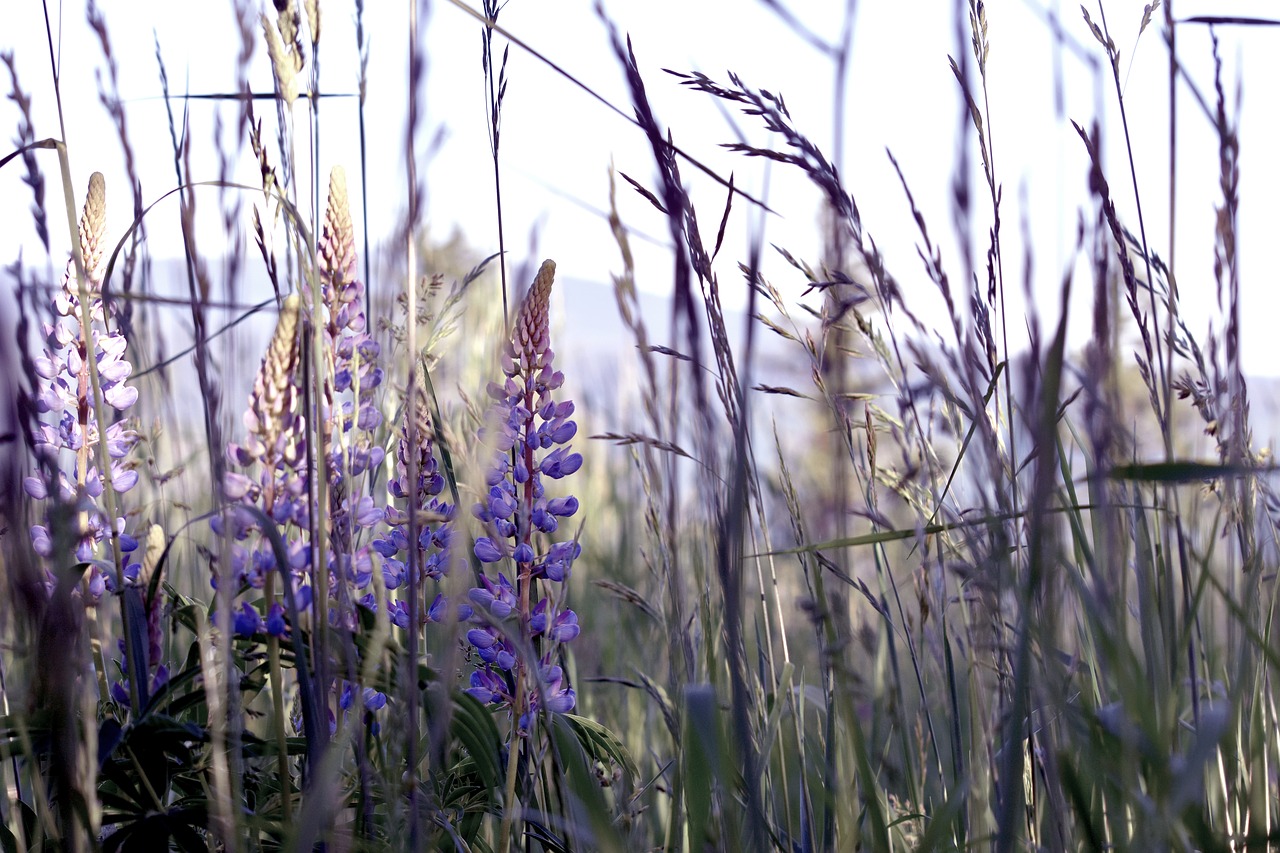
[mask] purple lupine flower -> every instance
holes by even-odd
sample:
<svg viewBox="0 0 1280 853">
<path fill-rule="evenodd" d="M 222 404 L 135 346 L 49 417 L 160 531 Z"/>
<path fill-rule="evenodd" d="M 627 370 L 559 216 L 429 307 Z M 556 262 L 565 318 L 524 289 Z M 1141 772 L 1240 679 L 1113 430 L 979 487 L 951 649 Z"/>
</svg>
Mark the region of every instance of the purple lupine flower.
<svg viewBox="0 0 1280 853">
<path fill-rule="evenodd" d="M 454 506 L 441 498 L 446 484 L 434 452 L 434 426 L 425 392 L 418 387 L 413 406 L 408 406 L 399 430 L 395 474 L 388 483 L 388 490 L 395 503 L 386 507 L 383 513 L 384 530 L 381 536 L 370 542 L 370 548 L 382 557 L 382 576 L 387 590 L 401 589 L 407 584 L 410 547 L 416 547 L 417 582 L 425 578 L 438 579 L 448 573 L 452 521 L 455 514 Z M 391 622 L 402 628 L 409 628 L 409 613 L 407 603 L 398 599 L 389 603 Z M 428 611 L 418 615 L 421 622 L 442 621 L 449 603 L 439 594 Z M 411 543 L 409 537 L 409 514 L 412 510 L 417 513 L 417 542 Z M 416 482 L 410 482 L 411 460 L 416 466 Z"/>
<path fill-rule="evenodd" d="M 122 334 L 110 330 L 108 321 L 115 315 L 102 301 L 102 257 L 105 246 L 105 181 L 97 171 L 91 177 L 79 227 L 91 327 L 82 328 L 81 292 L 73 259 L 68 261 L 61 288 L 54 299 L 55 321 L 42 325 L 47 349 L 35 359 L 37 378 L 35 409 L 51 418 L 35 428 L 34 454 L 47 466 L 42 477 L 26 477 L 23 490 L 37 502 L 56 494 L 60 502 L 76 505 L 75 556 L 84 563 L 97 559 L 103 541 L 117 532 L 123 553 L 135 551 L 137 540 L 124 535 L 125 520 L 121 517 L 109 522 L 98 502 L 107 480 L 118 494 L 127 492 L 139 481 L 131 456 L 138 434 L 122 419 L 103 426 L 98 423 L 92 394 L 90 358 L 96 367 L 104 403 L 117 413 L 127 410 L 137 400 L 138 390 L 125 384 L 133 370 L 125 355 L 126 342 Z M 89 604 L 96 603 L 108 587 L 108 576 L 97 563 L 90 563 L 85 581 Z M 44 558 L 53 556 L 53 540 L 47 520 L 30 528 L 33 549 Z M 104 440 L 110 469 L 99 471 L 95 449 Z M 137 570 L 126 560 L 123 571 Z"/>
<path fill-rule="evenodd" d="M 538 679 L 528 703 L 528 710 L 521 717 L 519 724 L 521 730 L 527 731 L 531 722 L 536 716 L 538 709 L 542 708 L 551 713 L 567 713 L 576 706 L 576 693 L 572 688 L 564 685 L 564 673 L 560 666 L 551 664 L 548 656 L 541 660 L 538 670 Z"/>
<path fill-rule="evenodd" d="M 112 682 L 109 689 L 109 694 L 112 700 L 118 705 L 126 707 L 130 706 L 130 681 L 126 679 L 120 679 Z M 165 686 L 169 680 L 168 667 L 158 664 L 151 678 L 151 692 L 153 696 Z"/>
<path fill-rule="evenodd" d="M 387 698 L 385 694 L 370 687 L 364 687 L 361 691 L 361 702 L 367 711 L 376 711 L 386 706 Z M 355 685 L 349 681 L 344 681 L 339 699 L 339 707 L 345 711 L 350 709 L 355 700 Z"/>
<path fill-rule="evenodd" d="M 275 602 L 271 604 L 268 615 L 265 622 L 265 629 L 268 634 L 278 637 L 284 637 L 287 632 L 287 625 L 284 617 L 285 609 L 283 605 L 279 602 Z"/>
<path fill-rule="evenodd" d="M 553 367 L 554 354 L 549 345 L 548 303 L 555 272 L 555 262 L 545 260 L 522 305 L 510 341 L 502 354 L 503 383 L 489 383 L 488 394 L 494 400 L 484 436 L 499 453 L 486 478 L 487 494 L 471 508 L 474 516 L 486 526 L 486 534 L 475 539 L 472 551 L 481 563 L 513 566 L 514 584 L 501 572 L 497 581 L 482 576 L 481 586 L 470 591 L 472 627 L 466 635 L 481 663 L 467 691 L 483 702 L 509 705 L 524 732 L 538 709 L 561 713 L 574 708 L 575 693 L 563 684 L 563 670 L 551 664 L 554 646 L 576 639 L 580 630 L 576 613 L 561 606 L 564 594 L 548 589 L 545 597 L 537 598 L 539 580 L 560 584 L 567 579 L 580 549 L 575 540 L 551 541 L 561 519 L 572 517 L 580 507 L 575 496 L 547 496 L 542 478 L 559 481 L 580 469 L 583 457 L 568 444 L 577 434 L 572 401 L 554 399 L 565 378 Z M 522 659 L 521 647 L 533 647 L 540 657 L 532 662 Z M 505 673 L 510 673 L 516 690 L 511 694 Z M 525 642 L 515 642 L 513 632 L 520 632 Z"/>
<path fill-rule="evenodd" d="M 249 637 L 262 632 L 265 628 L 264 620 L 256 608 L 247 603 L 242 603 L 240 610 L 235 613 L 233 619 L 233 631 L 237 636 Z"/>
<path fill-rule="evenodd" d="M 269 543 L 259 536 L 247 548 L 241 544 L 258 532 L 258 523 L 251 514 L 235 509 L 235 504 L 255 505 L 282 527 L 296 584 L 305 582 L 310 551 L 301 535 L 307 523 L 306 429 L 296 377 L 301 362 L 297 336 L 302 303 L 297 295 L 290 295 L 283 302 L 271 342 L 258 370 L 243 421 L 247 433 L 243 444 L 229 443 L 226 454 L 231 465 L 246 469 L 258 468 L 255 475 L 228 470 L 222 485 L 224 497 L 234 505 L 226 512 L 209 520 L 216 535 L 231 535 L 229 574 L 239 586 L 262 588 L 269 574 L 277 570 Z"/>
<path fill-rule="evenodd" d="M 356 277 L 357 256 L 344 170 L 340 166 L 332 168 L 324 223 L 318 245 L 318 272 L 327 320 L 324 329 L 329 372 L 324 385 L 325 420 L 322 426 L 325 456 L 329 467 L 331 528 L 330 533 L 336 558 L 351 554 L 354 528 L 371 529 L 383 520 L 369 496 L 357 497 L 354 479 L 380 465 L 386 453 L 372 435 L 382 424 L 382 416 L 375 404 L 375 391 L 382 383 L 385 373 L 379 365 L 380 346 L 367 332 L 367 322 L 363 306 L 363 287 Z"/>
</svg>

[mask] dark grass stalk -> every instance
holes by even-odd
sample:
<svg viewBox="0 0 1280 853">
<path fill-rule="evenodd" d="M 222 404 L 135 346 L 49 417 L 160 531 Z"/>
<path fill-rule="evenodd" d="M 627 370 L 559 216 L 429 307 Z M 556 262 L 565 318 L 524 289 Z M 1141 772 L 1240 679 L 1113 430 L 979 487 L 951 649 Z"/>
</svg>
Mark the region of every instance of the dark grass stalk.
<svg viewBox="0 0 1280 853">
<path fill-rule="evenodd" d="M 120 290 L 126 297 L 133 291 L 135 270 L 146 236 L 143 214 L 142 188 L 136 169 L 136 160 L 128 129 L 127 117 L 118 87 L 119 82 L 118 65 L 112 51 L 106 21 L 96 3 L 91 0 L 86 7 L 87 21 L 97 36 L 107 68 L 110 88 L 104 88 L 102 80 L 98 80 L 98 96 L 100 104 L 112 119 L 124 158 L 126 175 L 129 181 L 134 221 L 140 225 L 130 232 L 129 250 L 125 253 Z M 125 301 L 117 314 L 120 330 L 130 344 L 134 344 L 133 317 L 133 302 Z M 104 277 L 104 304 L 110 305 L 106 290 Z"/>
<path fill-rule="evenodd" d="M 1173 13 L 1173 0 L 1163 0 L 1166 43 L 1169 59 L 1168 83 L 1169 133 L 1168 149 L 1169 163 L 1168 185 L 1169 231 L 1167 274 L 1169 292 L 1166 310 L 1166 343 L 1167 347 L 1164 398 L 1168 405 L 1172 406 L 1174 383 L 1175 332 L 1179 315 L 1179 292 L 1176 276 L 1178 157 L 1177 135 L 1178 125 L 1177 96 L 1177 50 L 1176 23 Z M 1175 530 L 1178 553 L 1177 557 L 1183 589 L 1184 611 L 1189 614 L 1196 612 L 1191 606 L 1190 561 L 1182 524 L 1177 524 Z M 1197 636 L 1191 634 L 1187 646 L 1187 669 L 1191 682 L 1191 699 L 1194 719 L 1199 727 L 1200 719 L 1200 692 L 1196 662 Z M 1175 515 L 1181 517 L 1180 504 L 1175 503 Z M 1180 501 L 1176 491 L 1172 497 L 1175 502 Z"/>
<path fill-rule="evenodd" d="M 506 70 L 510 44 L 504 48 L 500 67 L 495 76 L 493 46 L 494 29 L 502 6 L 495 0 L 483 0 L 484 26 L 482 32 L 482 67 L 484 74 L 487 126 L 493 170 L 494 192 L 504 339 L 510 339 L 513 316 L 509 302 L 500 161 L 502 103 L 505 97 L 507 81 Z M 512 720 L 507 749 L 506 778 L 498 849 L 504 851 L 510 848 L 513 832 L 519 837 L 521 816 L 517 804 L 518 767 L 524 748 L 519 738 L 517 720 L 526 707 L 524 664 L 519 662 L 514 676 L 516 681 L 515 704 L 511 711 Z M 531 579 L 519 584 L 521 600 L 520 614 L 528 614 Z M 509 463 L 514 467 L 518 461 L 513 448 Z"/>
<path fill-rule="evenodd" d="M 406 162 L 408 211 L 404 230 L 407 250 L 406 267 L 408 375 L 406 381 L 406 406 L 411 407 L 417 398 L 417 266 L 415 236 L 418 228 L 420 191 L 416 167 L 416 136 L 419 119 L 418 98 L 425 71 L 424 58 L 419 54 L 418 10 L 416 1 L 410 0 L 408 7 L 409 20 L 408 45 L 409 56 L 408 107 L 404 153 Z M 408 729 L 407 736 L 408 840 L 410 849 L 417 850 L 420 843 L 419 762 L 418 744 L 420 695 L 417 666 L 420 628 L 419 621 L 420 605 L 417 579 L 418 563 L 417 547 L 410 547 L 408 553 L 409 627 L 404 682 L 408 687 L 407 716 Z M 416 544 L 418 535 L 416 487 L 408 507 L 408 540 Z M 416 432 L 416 418 L 406 418 L 408 442 L 414 448 L 421 439 Z M 408 475 L 410 483 L 417 483 L 419 474 L 416 454 L 410 454 Z"/>
<path fill-rule="evenodd" d="M 1166 312 L 1166 342 L 1168 349 L 1166 356 L 1168 369 L 1165 375 L 1166 384 L 1164 389 L 1165 399 L 1171 406 L 1173 390 L 1174 335 L 1178 313 L 1179 298 L 1176 275 L 1177 169 L 1178 148 L 1177 143 L 1178 116 L 1177 107 L 1177 51 L 1176 24 L 1173 14 L 1173 0 L 1163 0 L 1166 43 L 1169 59 L 1168 84 L 1169 124 L 1168 152 L 1169 160 L 1168 189 L 1169 220 L 1168 224 L 1169 234 L 1168 257 L 1169 299 Z"/>
<path fill-rule="evenodd" d="M 20 86 L 13 52 L 0 53 L 0 60 L 8 69 L 10 80 L 10 90 L 6 98 L 15 104 L 22 117 L 18 125 L 16 141 L 19 145 L 25 171 L 23 182 L 31 188 L 33 199 L 31 210 L 34 226 L 47 254 L 50 250 L 48 225 L 44 199 L 45 182 L 32 146 L 36 144 L 30 97 Z M 10 159 L 6 157 L 0 164 Z"/>
<path fill-rule="evenodd" d="M 1035 738 L 1029 728 L 1033 712 L 1032 634 L 1034 621 L 1048 615 L 1049 608 L 1039 606 L 1049 565 L 1057 560 L 1054 538 L 1047 515 L 1054 488 L 1055 466 L 1051 453 L 1056 434 L 1071 281 L 1067 278 L 1062 292 L 1058 327 L 1045 358 L 1040 384 L 1034 448 L 1037 458 L 1029 507 L 1027 572 L 1018 590 L 1018 623 L 1014 641 L 1011 699 L 1003 726 L 998 797 L 996 850 L 1005 853 L 1018 845 L 1018 821 L 1024 816 L 1027 802 L 1022 766 L 1026 750 L 1031 748 Z"/>
<path fill-rule="evenodd" d="M 622 272 L 613 276 L 615 296 L 620 316 L 635 340 L 643 377 L 643 390 L 639 396 L 645 417 L 655 437 L 639 443 L 635 456 L 645 497 L 644 522 L 656 549 L 655 570 L 666 591 L 664 611 L 654 617 L 664 625 L 669 685 L 677 695 L 683 695 L 685 685 L 693 678 L 694 662 L 688 621 L 683 617 L 684 591 L 677 537 L 676 493 L 678 489 L 675 453 L 658 451 L 676 447 L 674 425 L 664 419 L 661 404 L 664 395 L 659 372 L 640 309 L 635 286 L 635 267 L 627 231 L 618 214 L 614 172 L 610 170 L 610 224 L 622 261 Z M 670 797 L 674 807 L 663 831 L 663 849 L 677 849 L 681 842 L 685 816 L 680 805 L 684 802 L 685 780 L 683 771 L 671 762 Z M 641 677 L 647 692 L 660 709 L 670 741 L 679 744 L 683 725 L 680 713 L 662 695 L 647 677 Z M 671 368 L 668 394 L 678 393 L 678 374 Z"/>
<path fill-rule="evenodd" d="M 701 344 L 698 318 L 691 286 L 692 270 L 684 233 L 687 197 L 680 181 L 675 160 L 675 148 L 663 135 L 652 113 L 629 41 L 625 49 L 614 28 L 609 27 L 615 54 L 625 70 L 638 121 L 648 137 L 662 183 L 662 209 L 666 214 L 674 251 L 672 315 L 672 334 L 679 336 L 683 325 L 689 352 L 694 359 L 693 384 L 694 404 L 704 419 L 709 415 L 701 368 Z M 669 551 L 669 563 L 665 565 L 668 596 L 669 622 L 682 633 L 671 633 L 678 646 L 672 650 L 677 656 L 672 661 L 673 687 L 680 691 L 692 680 L 695 670 L 692 647 L 682 641 L 686 620 L 683 598 L 687 591 L 677 547 Z M 666 492 L 664 522 L 667 541 L 675 543 L 681 492 L 678 473 L 673 469 L 660 487 Z M 681 423 L 679 373 L 674 364 L 669 374 L 670 384 L 665 422 L 671 438 L 678 441 Z M 683 818 L 680 799 L 676 798 L 666 842 L 668 849 L 679 843 Z M 681 791 L 682 781 L 677 783 L 677 793 Z"/>
<path fill-rule="evenodd" d="M 748 821 L 744 839 L 747 849 L 763 849 L 769 834 L 760 789 L 761 762 L 752 725 L 755 695 L 748 692 L 746 661 L 742 659 L 744 643 L 742 617 L 744 590 L 742 580 L 745 567 L 744 545 L 752 495 L 750 485 L 756 477 L 749 449 L 751 371 L 755 342 L 757 290 L 749 287 L 744 346 L 740 357 L 743 365 L 741 383 L 726 388 L 726 404 L 732 399 L 737 416 L 733 434 L 735 441 L 730 463 L 732 471 L 722 515 L 718 520 L 716 566 L 726 603 L 725 614 L 726 642 L 729 648 L 729 667 L 733 699 L 732 708 L 733 731 L 743 755 L 742 770 L 745 780 Z M 746 279 L 753 282 L 758 274 L 763 236 L 762 227 L 752 244 Z M 715 308 L 711 319 L 723 329 L 723 318 L 718 309 L 717 283 L 711 278 L 708 308 Z M 726 339 L 716 342 L 717 358 L 725 363 L 723 370 L 733 370 L 733 356 Z"/>
<path fill-rule="evenodd" d="M 961 85 L 978 139 L 992 213 L 992 218 L 987 255 L 987 304 L 993 310 L 997 310 L 1000 321 L 1001 346 L 1004 363 L 1011 364 L 1008 337 L 1008 313 L 1005 298 L 1000 210 L 1002 187 L 997 178 L 995 148 L 991 127 L 991 115 L 986 77 L 988 55 L 990 48 L 986 35 L 987 25 L 985 7 L 974 0 L 969 1 L 969 24 L 972 49 L 977 66 L 983 101 L 981 111 L 968 91 L 967 81 L 960 78 L 954 61 L 953 68 Z M 1006 372 L 1004 380 L 1004 407 L 999 406 L 1001 401 L 997 397 L 997 412 L 1004 414 L 1008 436 L 1008 457 L 1012 462 L 1007 478 L 1013 507 L 1020 504 L 1019 482 L 1013 467 L 1018 459 L 1012 376 Z"/>
<path fill-rule="evenodd" d="M 364 0 L 355 0 L 356 14 L 356 46 L 359 59 L 358 102 L 357 108 L 360 160 L 363 253 L 362 251 L 363 269 L 364 297 L 366 317 L 373 317 L 370 250 L 368 216 L 368 186 L 367 169 L 368 153 L 365 110 L 367 97 L 369 46 L 366 41 L 364 29 Z"/>
<path fill-rule="evenodd" d="M 505 328 L 508 334 L 511 315 L 508 286 L 501 185 L 500 155 L 501 131 L 501 111 L 507 83 L 506 70 L 510 44 L 503 51 L 501 65 L 496 78 L 494 72 L 493 35 L 501 7 L 497 0 L 483 0 L 483 12 L 486 19 L 482 35 L 482 63 L 485 79 L 489 140 L 493 166 L 494 192 L 498 241 L 500 281 Z"/>
<path fill-rule="evenodd" d="M 195 202 L 194 188 L 188 182 L 190 142 L 185 101 L 181 138 L 176 129 L 164 63 L 160 60 L 160 73 L 169 126 L 176 182 L 179 189 L 184 259 L 194 336 L 194 359 L 200 391 L 206 446 L 209 450 L 210 483 L 223 483 L 226 461 L 217 449 L 224 446 L 218 419 L 221 397 L 212 376 L 205 304 L 210 295 L 205 266 L 196 249 L 194 226 Z M 239 748 L 238 715 L 238 685 L 227 679 L 224 696 L 221 682 L 226 674 L 217 672 L 219 658 L 227 668 L 231 659 L 231 583 L 220 583 L 218 587 L 217 627 L 219 634 L 213 677 L 206 680 L 213 745 L 214 792 L 226 791 L 224 802 L 216 793 L 214 799 L 215 830 L 230 849 L 239 849 L 240 839 L 237 804 L 240 800 Z M 218 565 L 229 564 L 225 538 Z"/>
<path fill-rule="evenodd" d="M 1107 51 L 1111 66 L 1118 107 L 1120 111 L 1141 240 L 1142 256 L 1145 266 L 1146 280 L 1149 284 L 1153 281 L 1141 199 L 1138 183 L 1127 114 L 1119 71 L 1120 55 L 1111 39 L 1106 21 L 1105 4 L 1100 4 L 1099 9 L 1105 40 L 1099 39 Z M 1157 395 L 1154 400 L 1156 415 L 1160 425 L 1167 460 L 1172 458 L 1172 439 L 1169 412 L 1170 402 L 1167 396 L 1162 399 Z M 1167 382 L 1170 368 L 1166 367 L 1164 349 L 1157 345 L 1155 349 L 1157 373 Z M 1157 303 L 1154 287 L 1148 287 L 1150 322 L 1158 325 Z M 1085 20 L 1090 22 L 1086 11 Z"/>
</svg>

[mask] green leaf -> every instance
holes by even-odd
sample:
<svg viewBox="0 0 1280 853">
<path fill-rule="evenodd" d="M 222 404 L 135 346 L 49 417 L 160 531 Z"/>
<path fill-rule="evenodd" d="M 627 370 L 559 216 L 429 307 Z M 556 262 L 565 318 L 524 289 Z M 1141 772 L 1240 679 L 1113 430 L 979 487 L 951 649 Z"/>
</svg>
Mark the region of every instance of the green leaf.
<svg viewBox="0 0 1280 853">
<path fill-rule="evenodd" d="M 1188 461 L 1172 461 L 1168 462 L 1137 463 L 1115 466 L 1109 471 L 1110 479 L 1174 484 L 1197 482 L 1272 472 L 1277 469 L 1273 466 L 1261 467 Z"/>
<path fill-rule="evenodd" d="M 489 710 L 469 693 L 457 692 L 454 697 L 451 731 L 473 760 L 479 777 L 487 792 L 487 798 L 493 799 L 496 791 L 502 788 L 504 781 L 503 768 L 501 758 L 503 742 Z"/>
<path fill-rule="evenodd" d="M 562 714 L 548 714 L 547 719 L 559 758 L 568 775 L 568 789 L 565 794 L 578 839 L 574 849 L 595 850 L 620 853 L 629 849 L 613 825 L 611 813 L 598 781 L 579 742 L 574 725 Z"/>
<path fill-rule="evenodd" d="M 690 843 L 694 849 L 701 849 L 708 838 L 708 831 L 712 810 L 712 793 L 717 777 L 723 784 L 723 745 L 714 690 L 709 685 L 689 686 L 685 694 L 685 722 L 682 747 L 683 788 Z"/>
<path fill-rule="evenodd" d="M 638 776 L 638 769 L 626 748 L 614 733 L 594 720 L 571 714 L 562 714 L 573 730 L 587 756 L 594 761 L 618 766 L 633 779 Z"/>
</svg>

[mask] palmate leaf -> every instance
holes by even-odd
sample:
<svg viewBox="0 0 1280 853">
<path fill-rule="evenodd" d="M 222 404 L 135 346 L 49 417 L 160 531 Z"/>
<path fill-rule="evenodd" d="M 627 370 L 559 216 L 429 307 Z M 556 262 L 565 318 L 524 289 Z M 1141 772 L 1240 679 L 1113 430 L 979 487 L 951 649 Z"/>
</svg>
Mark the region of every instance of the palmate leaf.
<svg viewBox="0 0 1280 853">
<path fill-rule="evenodd" d="M 567 713 L 562 715 L 577 738 L 584 752 L 590 760 L 619 767 L 634 780 L 638 775 L 638 769 L 626 748 L 613 732 L 597 722 L 585 717 Z"/>
<path fill-rule="evenodd" d="M 496 803 L 496 792 L 502 788 L 504 779 L 501 757 L 504 744 L 491 714 L 482 703 L 469 694 L 460 691 L 454 694 L 451 733 L 471 757 L 476 773 L 490 800 Z"/>
<path fill-rule="evenodd" d="M 102 850 L 106 853 L 127 853 L 170 849 L 170 842 L 174 842 L 179 850 L 197 850 L 206 848 L 206 843 L 200 832 L 208 823 L 208 809 L 205 801 L 182 801 L 159 813 L 150 813 L 138 820 L 120 824 L 118 829 L 103 841 Z"/>
<path fill-rule="evenodd" d="M 612 823 L 610 810 L 579 738 L 577 728 L 567 714 L 549 714 L 548 721 L 553 741 L 561 764 L 567 772 L 567 799 L 574 826 L 580 835 L 576 849 L 587 849 L 605 851 L 622 851 L 628 848 Z"/>
</svg>

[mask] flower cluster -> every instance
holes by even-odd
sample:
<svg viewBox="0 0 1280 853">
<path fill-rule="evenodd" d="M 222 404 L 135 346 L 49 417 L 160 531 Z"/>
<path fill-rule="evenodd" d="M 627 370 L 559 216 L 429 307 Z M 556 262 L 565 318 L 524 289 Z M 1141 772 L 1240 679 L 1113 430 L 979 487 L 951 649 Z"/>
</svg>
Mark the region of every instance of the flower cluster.
<svg viewBox="0 0 1280 853">
<path fill-rule="evenodd" d="M 306 430 L 296 378 L 300 357 L 298 338 L 301 304 L 296 294 L 285 298 L 270 346 L 260 365 L 244 420 L 247 436 L 244 444 L 228 444 L 228 458 L 233 465 L 246 469 L 256 464 L 260 467 L 257 480 L 235 471 L 225 474 L 224 493 L 229 500 L 257 506 L 283 528 L 291 523 L 299 530 L 307 529 L 308 480 L 306 470 Z M 252 514 L 232 510 L 223 516 L 215 516 L 211 523 L 216 533 L 230 532 L 236 541 L 231 544 L 231 573 L 238 584 L 261 588 L 276 566 L 269 544 L 259 540 L 249 549 L 242 544 L 259 528 Z M 300 537 L 285 535 L 290 565 L 299 580 L 305 581 L 311 551 Z M 304 585 L 298 589 L 300 608 L 310 602 L 310 586 Z M 234 620 L 237 630 L 250 624 L 244 611 Z"/>
<path fill-rule="evenodd" d="M 562 520 L 575 515 L 579 502 L 572 496 L 548 497 L 543 480 L 559 480 L 578 471 L 583 458 L 568 445 L 577 432 L 572 401 L 554 399 L 565 378 L 554 368 L 549 339 L 548 304 L 555 271 L 555 262 L 545 260 L 520 309 L 512 338 L 502 355 L 503 384 L 490 383 L 489 394 L 494 401 L 486 433 L 500 454 L 486 479 L 487 495 L 473 507 L 473 514 L 486 526 L 488 535 L 475 539 L 474 554 L 484 564 L 506 563 L 514 568 L 514 582 L 501 571 L 495 580 L 485 576 L 469 595 L 470 603 L 462 615 L 474 624 L 466 635 L 483 665 L 471 676 L 470 694 L 486 703 L 507 703 L 519 717 L 519 727 L 526 731 L 538 708 L 561 713 L 573 709 L 576 696 L 556 661 L 556 646 L 573 640 L 580 632 L 576 613 L 563 607 L 563 588 L 548 586 L 565 582 L 581 549 L 575 538 L 553 541 Z M 547 584 L 548 593 L 531 606 L 541 581 Z"/>
<path fill-rule="evenodd" d="M 46 477 L 29 477 L 23 482 L 26 493 L 35 500 L 44 500 L 55 492 L 63 504 L 76 508 L 77 521 L 75 557 L 84 563 L 99 558 L 99 548 L 114 530 L 120 534 L 121 550 L 129 555 L 137 549 L 136 539 L 125 534 L 125 518 L 116 518 L 111 524 L 98 504 L 107 480 L 118 494 L 127 492 L 139 481 L 130 456 L 138 434 L 119 416 L 103 430 L 96 418 L 89 360 L 95 362 L 104 403 L 115 413 L 125 412 L 137 400 L 138 390 L 124 383 L 133 370 L 125 357 L 126 339 L 108 329 L 109 312 L 102 300 L 102 256 L 105 245 L 105 181 L 98 171 L 92 174 L 79 228 L 89 302 L 90 328 L 83 328 L 80 293 L 73 259 L 69 262 L 54 304 L 56 320 L 43 326 L 47 349 L 34 361 L 38 377 L 36 411 L 51 418 L 37 426 L 34 453 L 45 465 Z M 87 587 L 89 603 L 97 603 L 106 589 L 114 587 L 115 577 L 94 563 L 88 568 Z M 30 531 L 34 549 L 45 558 L 52 557 L 53 541 L 48 523 L 34 525 Z M 110 471 L 103 473 L 97 466 L 95 448 L 105 439 Z M 126 558 L 125 576 L 134 577 L 139 567 Z"/>
<path fill-rule="evenodd" d="M 327 318 L 324 330 L 327 374 L 324 389 L 325 412 L 322 432 L 328 469 L 331 550 L 329 568 L 335 579 L 351 583 L 359 590 L 368 587 L 374 564 L 366 548 L 353 553 L 355 529 L 371 529 L 383 521 L 383 511 L 369 495 L 360 496 L 355 484 L 364 473 L 379 468 L 386 453 L 373 439 L 383 420 L 375 400 L 375 392 L 382 384 L 385 371 L 379 366 L 380 346 L 367 332 L 362 286 L 355 276 L 357 258 L 344 169 L 336 166 L 331 172 L 326 214 L 319 244 L 318 271 Z M 329 588 L 337 597 L 338 583 L 330 583 Z"/>
<path fill-rule="evenodd" d="M 416 584 L 427 578 L 438 579 L 449 571 L 449 551 L 455 507 L 440 497 L 446 485 L 434 453 L 433 424 L 424 390 L 417 388 L 413 406 L 407 406 L 399 437 L 396 461 L 396 476 L 387 484 L 390 495 L 403 506 L 388 505 L 385 511 L 386 533 L 371 543 L 371 547 L 383 558 L 381 571 L 386 589 L 394 591 L 407 583 L 410 548 L 415 548 Z M 410 618 L 407 602 L 399 596 L 388 604 L 391 622 L 402 628 L 409 628 Z M 420 621 L 441 621 L 446 604 L 445 596 L 437 595 L 432 605 L 420 617 Z M 416 512 L 416 543 L 411 545 L 410 511 Z M 360 602 L 376 610 L 373 597 L 370 593 Z M 416 480 L 411 480 L 412 470 L 416 470 Z"/>
</svg>

